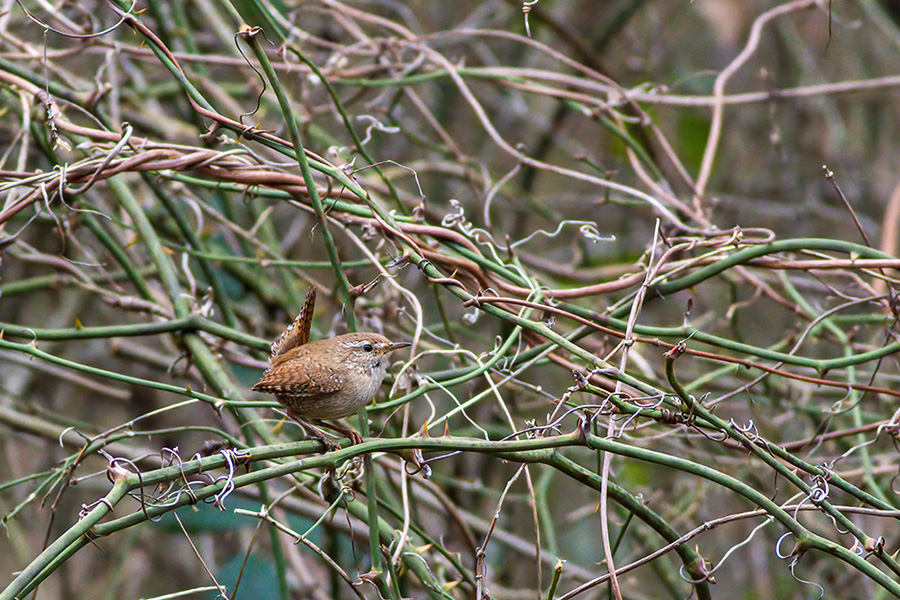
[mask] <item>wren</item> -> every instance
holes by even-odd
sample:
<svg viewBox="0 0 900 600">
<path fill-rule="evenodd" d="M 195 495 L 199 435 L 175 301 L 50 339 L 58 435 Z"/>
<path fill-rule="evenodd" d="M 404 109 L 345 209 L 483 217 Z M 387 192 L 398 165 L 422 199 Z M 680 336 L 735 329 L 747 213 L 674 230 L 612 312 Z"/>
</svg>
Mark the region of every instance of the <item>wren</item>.
<svg viewBox="0 0 900 600">
<path fill-rule="evenodd" d="M 389 356 L 394 351 L 411 345 L 404 342 L 392 342 L 382 335 L 375 333 L 350 333 L 323 340 L 308 342 L 315 301 L 315 289 L 310 287 L 301 313 L 272 344 L 268 369 L 251 390 L 272 394 L 286 410 L 288 415 L 328 448 L 337 446 L 312 424 L 327 427 L 349 437 L 354 444 L 363 441 L 358 433 L 338 425 L 325 423 L 323 419 L 337 419 L 354 414 L 373 399 L 380 387 L 389 365 Z"/>
</svg>

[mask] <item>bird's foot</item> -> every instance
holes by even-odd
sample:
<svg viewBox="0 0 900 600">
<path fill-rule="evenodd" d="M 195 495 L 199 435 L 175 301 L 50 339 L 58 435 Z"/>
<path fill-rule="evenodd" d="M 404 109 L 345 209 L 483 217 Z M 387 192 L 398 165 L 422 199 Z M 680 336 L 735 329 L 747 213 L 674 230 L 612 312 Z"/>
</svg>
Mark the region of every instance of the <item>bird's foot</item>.
<svg viewBox="0 0 900 600">
<path fill-rule="evenodd" d="M 363 443 L 363 439 L 361 435 L 354 430 L 332 423 L 324 422 L 326 421 L 316 420 L 315 423 L 319 426 L 326 427 L 350 439 L 350 445 L 355 445 Z"/>
<path fill-rule="evenodd" d="M 340 449 L 340 445 L 331 437 L 320 429 L 305 421 L 301 421 L 297 420 L 302 426 L 307 435 L 307 439 L 313 439 L 320 442 L 324 446 L 323 451 L 325 453 Z"/>
<path fill-rule="evenodd" d="M 330 452 L 337 450 L 341 448 L 340 444 L 326 434 L 318 432 L 311 434 L 311 436 L 323 444 L 324 448 L 323 450 L 325 453 Z"/>
</svg>

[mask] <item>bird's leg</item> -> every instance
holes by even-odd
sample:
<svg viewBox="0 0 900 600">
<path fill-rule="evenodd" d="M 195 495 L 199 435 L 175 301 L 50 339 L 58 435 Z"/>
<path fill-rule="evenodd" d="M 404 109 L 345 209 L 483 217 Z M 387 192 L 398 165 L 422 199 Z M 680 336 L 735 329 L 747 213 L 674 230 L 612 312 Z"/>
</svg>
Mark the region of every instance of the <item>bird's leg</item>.
<svg viewBox="0 0 900 600">
<path fill-rule="evenodd" d="M 351 429 L 346 428 L 342 426 L 330 423 L 320 420 L 313 420 L 313 422 L 320 426 L 326 427 L 348 437 L 352 445 L 360 444 L 363 443 L 363 438 L 359 433 Z"/>
<path fill-rule="evenodd" d="M 310 437 L 322 443 L 325 448 L 325 452 L 327 452 L 340 449 L 340 445 L 336 442 L 327 434 L 309 422 L 295 417 L 294 419 L 304 430 L 307 434 L 307 437 Z M 316 422 L 322 424 L 320 420 Z"/>
</svg>

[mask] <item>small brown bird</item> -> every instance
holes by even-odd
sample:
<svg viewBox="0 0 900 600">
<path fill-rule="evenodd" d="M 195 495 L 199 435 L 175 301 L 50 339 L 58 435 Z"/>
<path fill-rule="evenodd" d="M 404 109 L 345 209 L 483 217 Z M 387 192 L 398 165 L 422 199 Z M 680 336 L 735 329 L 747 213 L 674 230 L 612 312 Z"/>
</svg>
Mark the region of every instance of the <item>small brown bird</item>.
<svg viewBox="0 0 900 600">
<path fill-rule="evenodd" d="M 361 436 L 354 431 L 332 424 L 324 423 L 322 419 L 336 419 L 354 414 L 372 400 L 379 389 L 389 365 L 389 356 L 393 351 L 411 345 L 403 342 L 396 343 L 377 333 L 351 333 L 308 343 L 316 290 L 310 287 L 303 308 L 297 318 L 272 344 L 268 369 L 252 390 L 274 395 L 287 411 L 288 415 L 328 447 L 335 447 L 334 443 L 312 424 L 328 427 L 350 438 L 353 443 L 362 442 Z"/>
</svg>

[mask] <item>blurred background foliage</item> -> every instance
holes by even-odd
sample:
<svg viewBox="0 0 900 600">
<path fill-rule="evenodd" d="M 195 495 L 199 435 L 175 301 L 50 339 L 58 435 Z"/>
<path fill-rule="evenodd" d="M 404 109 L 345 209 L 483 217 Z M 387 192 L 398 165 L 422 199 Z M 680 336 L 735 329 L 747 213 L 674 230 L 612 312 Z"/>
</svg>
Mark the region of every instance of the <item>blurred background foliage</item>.
<svg viewBox="0 0 900 600">
<path fill-rule="evenodd" d="M 0 510 L 0 598 L 83 598 L 483 598 L 815 598 L 900 596 L 897 510 L 897 243 L 900 208 L 897 10 L 888 1 L 610 1 L 606 2 L 245 0 L 164 2 L 3 1 L 0 22 Z M 268 345 L 295 316 L 310 284 L 320 290 L 313 339 L 360 329 L 415 343 L 410 354 L 400 353 L 362 428 L 367 442 L 324 455 L 283 417 L 273 399 L 248 392 L 266 366 Z"/>
</svg>

